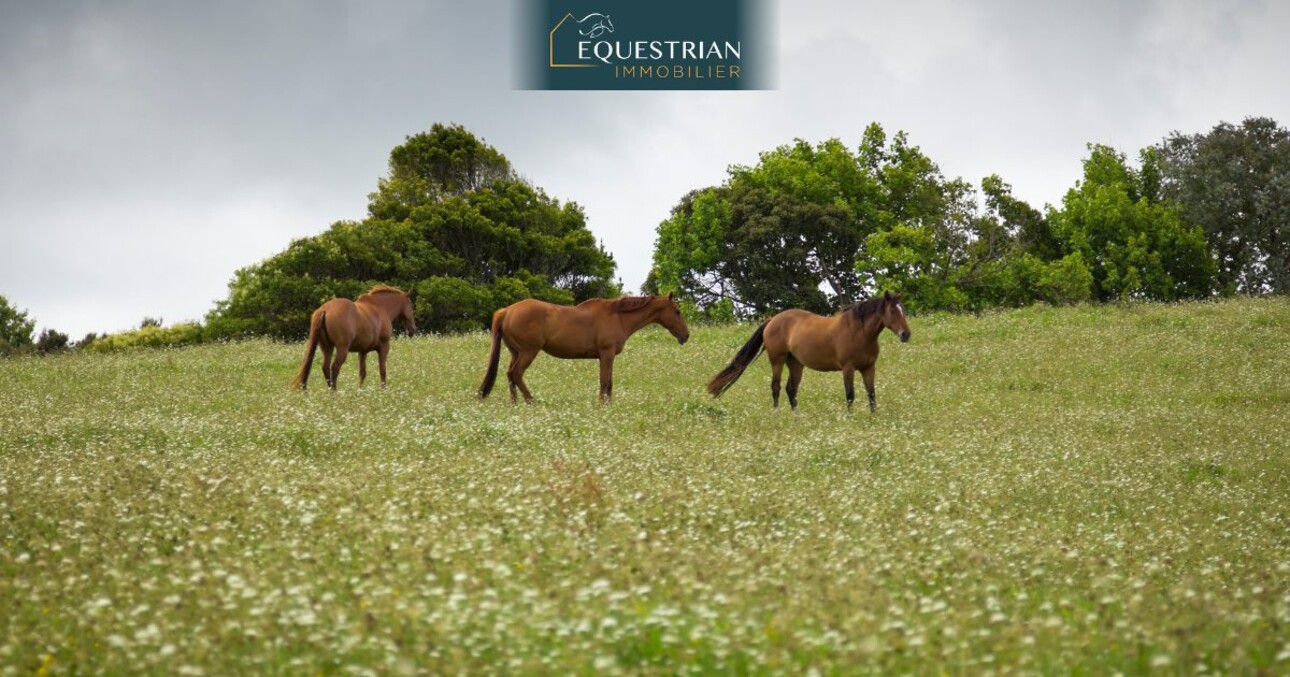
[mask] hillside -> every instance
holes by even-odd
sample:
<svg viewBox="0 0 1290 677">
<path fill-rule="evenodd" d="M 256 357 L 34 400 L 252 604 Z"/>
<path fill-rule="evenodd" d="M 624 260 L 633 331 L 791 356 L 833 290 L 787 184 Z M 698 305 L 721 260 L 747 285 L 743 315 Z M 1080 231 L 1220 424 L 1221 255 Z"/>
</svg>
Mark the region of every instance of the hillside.
<svg viewBox="0 0 1290 677">
<path fill-rule="evenodd" d="M 617 362 L 613 405 L 596 404 L 596 363 L 540 357 L 526 377 L 538 403 L 512 407 L 503 388 L 482 404 L 474 396 L 489 348 L 485 334 L 401 339 L 392 347 L 389 389 L 357 388 L 357 360 L 348 362 L 338 393 L 288 391 L 304 346 L 263 341 L 102 355 L 76 354 L 0 362 L 0 666 L 123 673 L 142 666 L 163 673 L 334 672 L 353 665 L 388 671 L 680 669 L 800 671 L 807 666 L 888 672 L 1011 667 L 1049 672 L 1282 671 L 1290 659 L 1290 303 L 1283 298 L 1163 306 L 1034 308 L 985 315 L 913 317 L 908 345 L 885 334 L 877 376 L 878 413 L 846 412 L 839 375 L 807 372 L 798 415 L 770 409 L 768 366 L 762 357 L 720 401 L 705 396 L 703 385 L 749 336 L 752 326 L 695 327 L 683 347 L 658 327 L 637 334 Z"/>
</svg>

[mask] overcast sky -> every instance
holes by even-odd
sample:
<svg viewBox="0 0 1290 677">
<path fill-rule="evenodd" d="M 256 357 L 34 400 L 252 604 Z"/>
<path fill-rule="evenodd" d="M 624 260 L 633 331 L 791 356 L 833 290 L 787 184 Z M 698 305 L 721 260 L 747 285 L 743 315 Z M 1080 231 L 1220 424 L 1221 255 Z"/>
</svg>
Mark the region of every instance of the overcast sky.
<svg viewBox="0 0 1290 677">
<path fill-rule="evenodd" d="M 800 137 L 815 141 L 837 136 L 853 148 L 871 120 L 907 133 L 946 173 L 973 181 L 997 172 L 1034 206 L 1057 202 L 1077 178 L 1087 142 L 1109 143 L 1132 154 L 1174 130 L 1193 132 L 1260 114 L 1290 125 L 1290 2 L 1033 2 L 780 2 L 771 23 L 779 42 L 778 90 L 761 92 L 545 92 L 513 90 L 514 0 L 374 2 L 0 2 L 0 292 L 39 321 L 73 335 L 130 328 L 149 315 L 171 322 L 200 318 L 223 296 L 232 273 L 342 219 L 361 219 L 393 146 L 436 122 L 461 123 L 507 155 L 520 173 L 555 197 L 583 204 L 592 230 L 614 255 L 628 290 L 637 289 L 648 271 L 655 227 L 685 191 L 722 182 L 727 165 L 756 163 L 757 153 Z"/>
</svg>

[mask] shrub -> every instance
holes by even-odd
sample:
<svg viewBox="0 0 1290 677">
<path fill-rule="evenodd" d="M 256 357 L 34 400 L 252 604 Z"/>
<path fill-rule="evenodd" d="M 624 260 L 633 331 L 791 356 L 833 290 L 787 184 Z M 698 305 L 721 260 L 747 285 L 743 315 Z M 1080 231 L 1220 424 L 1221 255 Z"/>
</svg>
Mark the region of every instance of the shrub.
<svg viewBox="0 0 1290 677">
<path fill-rule="evenodd" d="M 46 354 L 68 349 L 69 339 L 68 335 L 46 327 L 40 334 L 35 346 L 36 349 L 39 353 Z"/>
<path fill-rule="evenodd" d="M 140 347 L 174 347 L 202 343 L 205 338 L 203 327 L 199 323 L 192 322 L 176 324 L 170 327 L 147 326 L 136 330 L 105 336 L 94 341 L 86 347 L 95 352 L 107 352 Z"/>
</svg>

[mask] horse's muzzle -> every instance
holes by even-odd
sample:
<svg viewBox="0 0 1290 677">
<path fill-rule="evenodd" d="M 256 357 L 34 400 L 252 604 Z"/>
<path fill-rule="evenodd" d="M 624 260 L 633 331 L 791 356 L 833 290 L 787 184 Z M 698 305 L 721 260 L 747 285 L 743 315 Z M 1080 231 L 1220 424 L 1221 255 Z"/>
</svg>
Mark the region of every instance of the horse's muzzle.
<svg viewBox="0 0 1290 677">
<path fill-rule="evenodd" d="M 679 344 L 683 345 L 687 342 L 689 338 L 689 334 L 687 333 L 677 337 Z"/>
<path fill-rule="evenodd" d="M 911 333 L 908 329 L 900 334 L 900 339 L 902 343 L 908 342 L 911 336 Z"/>
</svg>

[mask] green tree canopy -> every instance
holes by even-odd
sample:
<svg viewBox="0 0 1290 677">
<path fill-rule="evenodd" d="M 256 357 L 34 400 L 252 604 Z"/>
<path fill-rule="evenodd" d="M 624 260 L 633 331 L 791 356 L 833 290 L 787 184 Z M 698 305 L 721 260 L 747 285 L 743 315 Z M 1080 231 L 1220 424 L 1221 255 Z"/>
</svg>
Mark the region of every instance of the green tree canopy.
<svg viewBox="0 0 1290 677">
<path fill-rule="evenodd" d="M 1079 301 L 1088 297 L 1087 269 L 1078 257 L 1066 258 L 1044 215 L 1011 195 L 1011 188 L 996 175 L 983 180 L 986 209 L 979 208 L 973 187 L 961 179 L 950 179 L 902 132 L 889 139 L 880 126 L 871 123 L 854 152 L 836 138 L 813 146 L 802 140 L 761 154 L 757 167 L 731 167 L 726 183 L 685 195 L 658 229 L 653 269 L 647 284 L 650 290 L 677 291 L 702 313 L 720 318 L 728 307 L 745 317 L 793 306 L 824 313 L 883 289 L 903 290 L 911 309 L 971 309 L 1000 304 Z M 1015 293 L 1017 280 L 1024 280 L 1023 293 Z"/>
<path fill-rule="evenodd" d="M 1051 210 L 1048 219 L 1064 253 L 1077 253 L 1092 269 L 1095 297 L 1101 301 L 1132 298 L 1168 300 L 1207 297 L 1213 290 L 1214 266 L 1201 228 L 1185 225 L 1175 204 L 1161 199 L 1158 186 L 1160 155 L 1152 148 L 1141 151 L 1141 169 L 1130 168 L 1123 154 L 1107 146 L 1091 144 L 1089 157 L 1084 161 L 1084 179 L 1066 193 L 1060 210 Z"/>
<path fill-rule="evenodd" d="M 615 294 L 613 258 L 598 245 L 578 204 L 553 199 L 514 174 L 506 157 L 459 126 L 435 125 L 432 131 L 414 136 L 391 152 L 390 173 L 370 197 L 369 218 L 359 222 L 341 221 L 320 235 L 295 241 L 282 253 L 236 272 L 228 294 L 207 317 L 211 330 L 220 335 L 265 334 L 289 339 L 304 336 L 312 309 L 333 296 L 355 297 L 377 281 L 415 290 L 417 326 L 430 331 L 454 331 L 484 328 L 494 309 L 529 296 L 565 303 Z"/>
<path fill-rule="evenodd" d="M 1290 132 L 1269 118 L 1251 117 L 1238 126 L 1223 122 L 1207 133 L 1186 135 L 1174 132 L 1157 147 L 1163 160 L 1160 175 L 1162 195 L 1177 202 L 1184 222 L 1202 227 L 1217 260 L 1217 281 L 1224 292 L 1260 293 L 1290 291 Z"/>
<path fill-rule="evenodd" d="M 890 141 L 880 126 L 872 123 L 854 152 L 836 138 L 814 145 L 802 140 L 762 153 L 756 167 L 732 166 L 725 184 L 686 194 L 659 227 L 650 284 L 662 291 L 676 291 L 703 310 L 731 306 L 743 317 L 787 307 L 801 307 L 821 312 L 865 297 L 885 281 L 888 260 L 870 260 L 867 251 L 871 236 L 901 226 L 929 234 L 936 246 L 921 263 L 920 274 L 943 275 L 966 245 L 971 188 L 961 181 L 944 179 L 936 165 L 900 132 Z"/>
<path fill-rule="evenodd" d="M 793 306 L 823 313 L 882 289 L 904 291 L 910 309 L 972 310 L 1037 302 L 1070 303 L 1090 300 L 1202 298 L 1213 293 L 1215 267 L 1202 230 L 1191 224 L 1170 195 L 1177 187 L 1166 155 L 1154 147 L 1143 150 L 1136 168 L 1110 146 L 1090 145 L 1082 180 L 1066 194 L 1060 207 L 1041 212 L 1013 196 L 1011 187 L 997 174 L 984 178 L 979 192 L 960 178 L 946 178 L 934 162 L 900 132 L 889 140 L 879 125 L 871 123 L 854 152 L 834 138 L 814 146 L 802 140 L 762 154 L 756 167 L 732 167 L 725 183 L 686 194 L 659 227 L 649 288 L 679 293 L 703 313 L 719 317 L 728 307 L 745 318 Z M 1258 260 L 1267 272 L 1280 254 L 1269 243 Z M 1276 232 L 1268 230 L 1265 242 L 1285 242 Z"/>
<path fill-rule="evenodd" d="M 16 306 L 12 305 L 6 297 L 0 295 L 0 354 L 5 354 L 14 349 L 18 349 L 33 345 L 32 336 L 36 322 L 29 318 L 26 311 L 20 311 Z"/>
</svg>

